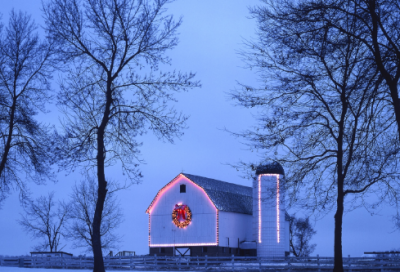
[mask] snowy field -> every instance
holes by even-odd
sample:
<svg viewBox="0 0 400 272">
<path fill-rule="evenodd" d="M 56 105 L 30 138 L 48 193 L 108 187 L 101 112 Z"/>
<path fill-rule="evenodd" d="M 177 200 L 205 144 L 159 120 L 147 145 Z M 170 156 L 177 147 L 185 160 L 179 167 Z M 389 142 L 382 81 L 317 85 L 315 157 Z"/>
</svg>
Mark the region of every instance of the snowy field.
<svg viewBox="0 0 400 272">
<path fill-rule="evenodd" d="M 56 269 L 36 268 L 26 268 L 12 267 L 8 267 L 0 266 L 0 272 L 59 272 L 63 271 L 80 272 L 84 272 L 93 271 L 90 269 L 70 269 L 72 270 L 64 269 Z M 118 272 L 119 271 L 135 271 L 133 270 L 107 270 L 111 272 L 112 271 Z M 156 270 L 151 270 L 147 271 L 139 270 L 142 272 L 153 272 Z M 180 272 L 188 272 L 190 271 L 185 271 L 181 270 Z M 169 272 L 164 270 L 163 270 L 163 272 Z"/>
</svg>

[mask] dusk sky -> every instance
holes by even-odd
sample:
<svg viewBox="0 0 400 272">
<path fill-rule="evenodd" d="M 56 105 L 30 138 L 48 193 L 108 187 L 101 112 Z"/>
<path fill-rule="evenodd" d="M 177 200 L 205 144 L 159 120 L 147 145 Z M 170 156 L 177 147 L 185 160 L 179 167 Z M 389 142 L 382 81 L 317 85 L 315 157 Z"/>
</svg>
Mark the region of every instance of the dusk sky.
<svg viewBox="0 0 400 272">
<path fill-rule="evenodd" d="M 172 68 L 184 72 L 197 72 L 196 79 L 201 81 L 202 87 L 176 96 L 178 101 L 174 106 L 185 114 L 190 115 L 184 135 L 173 144 L 157 140 L 150 132 L 142 137 L 141 158 L 146 162 L 139 167 L 144 177 L 141 184 L 132 186 L 128 189 L 118 193 L 125 219 L 118 231 L 123 237 L 117 252 L 121 250 L 134 251 L 138 254 L 148 254 L 148 215 L 144 212 L 160 188 L 182 172 L 244 185 L 251 186 L 251 181 L 241 178 L 242 173 L 238 172 L 229 165 L 240 161 L 249 162 L 261 161 L 262 154 L 251 152 L 239 140 L 224 130 L 239 132 L 256 125 L 254 112 L 235 106 L 228 94 L 240 82 L 257 86 L 257 74 L 245 68 L 237 52 L 244 49 L 243 40 L 256 38 L 256 21 L 249 18 L 248 7 L 263 4 L 257 0 L 178 0 L 168 6 L 168 13 L 174 14 L 176 18 L 183 17 L 183 23 L 179 30 L 179 45 L 169 52 L 172 62 Z M 382 206 L 378 215 L 371 216 L 364 208 L 345 213 L 343 228 L 343 255 L 360 256 L 366 251 L 381 251 L 399 249 L 400 231 L 395 229 L 392 218 L 396 211 L 392 206 Z M 3 204 L 0 210 L 0 255 L 17 255 L 28 254 L 40 240 L 33 240 L 23 230 L 17 222 L 22 211 L 18 197 L 18 192 L 14 192 Z M 72 185 L 81 180 L 79 168 L 73 174 L 60 173 L 56 185 L 50 182 L 45 186 L 30 185 L 32 199 L 55 190 L 55 197 L 68 201 Z M 312 242 L 318 244 L 312 255 L 333 256 L 333 232 L 334 228 L 333 211 L 320 220 L 314 222 L 317 233 Z M 3 24 L 8 24 L 8 14 L 12 8 L 30 13 L 37 24 L 43 24 L 41 12 L 41 0 L 0 0 Z M 40 116 L 40 122 L 58 125 L 59 112 L 54 104 L 48 107 L 51 113 Z M 116 167 L 106 169 L 106 174 L 116 180 L 124 181 L 120 168 Z M 84 253 L 82 249 L 72 249 L 71 242 L 63 240 L 66 247 L 62 250 L 77 255 Z M 58 88 L 57 75 L 55 73 L 53 87 L 55 93 Z M 40 28 L 39 33 L 44 34 Z"/>
</svg>

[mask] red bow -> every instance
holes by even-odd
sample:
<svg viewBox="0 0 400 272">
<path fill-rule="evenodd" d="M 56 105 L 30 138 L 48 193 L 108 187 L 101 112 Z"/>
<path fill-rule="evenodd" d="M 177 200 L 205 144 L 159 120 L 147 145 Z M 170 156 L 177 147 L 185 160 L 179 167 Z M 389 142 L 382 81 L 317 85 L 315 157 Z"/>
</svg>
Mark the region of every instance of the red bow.
<svg viewBox="0 0 400 272">
<path fill-rule="evenodd" d="M 183 219 L 181 220 L 186 220 L 185 215 L 185 209 L 187 205 L 180 205 L 176 204 L 175 206 L 175 210 L 177 213 L 177 217 L 176 215 L 177 220 Z"/>
</svg>

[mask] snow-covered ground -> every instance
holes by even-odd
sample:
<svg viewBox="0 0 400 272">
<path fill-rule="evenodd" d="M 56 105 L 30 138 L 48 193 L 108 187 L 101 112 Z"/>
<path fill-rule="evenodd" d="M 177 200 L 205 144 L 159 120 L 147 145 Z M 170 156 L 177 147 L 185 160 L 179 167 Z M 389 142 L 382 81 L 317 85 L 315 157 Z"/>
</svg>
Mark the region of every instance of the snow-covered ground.
<svg viewBox="0 0 400 272">
<path fill-rule="evenodd" d="M 36 268 L 26 268 L 12 267 L 8 267 L 0 266 L 0 272 L 59 272 L 63 271 L 68 272 L 68 271 L 75 272 L 84 272 L 93 271 L 90 269 L 75 269 L 71 270 L 65 269 L 56 269 Z M 109 272 L 116 271 L 114 272 L 123 271 L 128 271 L 126 270 L 108 270 Z M 140 272 L 150 272 L 150 271 L 145 271 L 141 270 Z M 179 272 L 190 272 L 188 271 L 182 271 L 182 270 Z M 151 270 L 151 272 L 153 272 L 155 271 L 153 270 Z M 169 272 L 167 271 L 162 271 L 165 272 Z"/>
<path fill-rule="evenodd" d="M 27 268 L 11 267 L 7 267 L 1 266 L 0 268 L 0 272 L 30 272 L 28 271 L 37 272 L 59 272 L 62 270 L 58 269 L 54 269 L 36 268 Z M 80 269 L 78 270 L 74 270 L 72 271 L 81 272 L 87 272 L 91 270 L 85 269 Z M 67 271 L 66 269 L 65 271 Z"/>
</svg>

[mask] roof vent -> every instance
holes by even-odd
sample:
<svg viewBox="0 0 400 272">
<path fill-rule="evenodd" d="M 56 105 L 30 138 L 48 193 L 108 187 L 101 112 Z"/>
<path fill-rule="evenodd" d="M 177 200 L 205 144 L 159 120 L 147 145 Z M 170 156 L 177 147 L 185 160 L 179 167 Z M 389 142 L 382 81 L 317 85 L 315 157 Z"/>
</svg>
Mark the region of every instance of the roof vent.
<svg viewBox="0 0 400 272">
<path fill-rule="evenodd" d="M 284 170 L 282 166 L 278 162 L 274 161 L 269 161 L 269 162 L 259 165 L 256 169 L 256 175 L 265 174 L 279 174 L 284 175 Z"/>
</svg>

